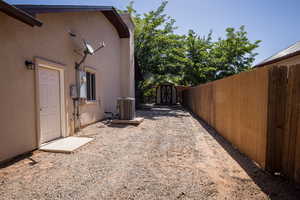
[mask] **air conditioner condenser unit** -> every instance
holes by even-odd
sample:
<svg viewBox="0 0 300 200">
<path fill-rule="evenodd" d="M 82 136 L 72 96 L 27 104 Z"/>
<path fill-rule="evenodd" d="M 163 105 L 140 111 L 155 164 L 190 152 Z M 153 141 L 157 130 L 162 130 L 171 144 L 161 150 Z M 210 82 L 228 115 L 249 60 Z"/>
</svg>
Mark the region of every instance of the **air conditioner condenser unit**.
<svg viewBox="0 0 300 200">
<path fill-rule="evenodd" d="M 122 120 L 131 120 L 135 119 L 135 100 L 136 99 L 127 97 L 128 98 L 119 98 L 117 101 L 117 106 L 119 114 L 119 119 Z"/>
</svg>

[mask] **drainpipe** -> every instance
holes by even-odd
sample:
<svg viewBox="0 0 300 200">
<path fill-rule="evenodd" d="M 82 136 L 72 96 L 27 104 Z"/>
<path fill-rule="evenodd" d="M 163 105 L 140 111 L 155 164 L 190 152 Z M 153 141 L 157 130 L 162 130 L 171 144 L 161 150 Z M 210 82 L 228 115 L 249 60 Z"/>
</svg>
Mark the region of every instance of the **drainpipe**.
<svg viewBox="0 0 300 200">
<path fill-rule="evenodd" d="M 74 114 L 73 112 L 74 120 L 74 129 L 75 133 L 80 131 L 81 124 L 80 121 L 80 68 L 82 64 L 83 64 L 87 57 L 88 53 L 89 52 L 85 51 L 84 54 L 83 58 L 78 62 L 75 63 L 75 79 L 76 83 L 77 97 L 73 98 Z"/>
</svg>

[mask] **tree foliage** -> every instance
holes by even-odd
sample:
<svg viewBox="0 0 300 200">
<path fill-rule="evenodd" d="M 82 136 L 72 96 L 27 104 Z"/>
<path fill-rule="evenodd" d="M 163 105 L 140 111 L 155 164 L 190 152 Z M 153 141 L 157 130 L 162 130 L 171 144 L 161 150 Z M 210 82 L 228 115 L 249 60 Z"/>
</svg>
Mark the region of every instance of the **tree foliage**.
<svg viewBox="0 0 300 200">
<path fill-rule="evenodd" d="M 206 36 L 200 36 L 191 29 L 187 35 L 181 35 L 175 34 L 176 27 L 174 19 L 164 13 L 166 7 L 168 2 L 164 1 L 157 9 L 141 15 L 133 8 L 134 4 L 131 1 L 126 10 L 120 12 L 128 12 L 132 15 L 135 26 L 135 58 L 137 74 L 136 83 L 137 81 L 137 90 L 141 91 L 141 95 L 150 95 L 154 85 L 163 82 L 171 82 L 176 84 L 189 85 L 195 85 L 218 79 L 244 71 L 250 70 L 253 62 L 257 54 L 253 52 L 258 46 L 260 41 L 251 42 L 248 38 L 244 25 L 237 30 L 233 28 L 226 28 L 226 38 L 220 38 L 216 41 L 212 41 L 212 31 Z"/>
<path fill-rule="evenodd" d="M 183 85 L 195 85 L 200 83 L 204 83 L 208 81 L 213 80 L 213 75 L 216 69 L 212 63 L 212 59 L 211 50 L 213 46 L 212 39 L 212 32 L 209 33 L 207 37 L 201 37 L 196 34 L 193 30 L 190 29 L 185 41 L 186 49 L 186 56 L 188 60 L 187 65 L 183 69 L 184 75 L 182 81 Z"/>
<path fill-rule="evenodd" d="M 216 78 L 223 78 L 223 77 L 239 73 L 251 69 L 252 64 L 254 61 L 257 54 L 253 52 L 258 46 L 260 42 L 259 40 L 253 43 L 248 39 L 247 34 L 244 26 L 241 26 L 239 30 L 236 31 L 234 28 L 226 28 L 226 39 L 220 39 L 214 43 L 214 47 L 212 48 L 213 62 L 212 64 L 217 68 L 216 74 Z"/>
</svg>

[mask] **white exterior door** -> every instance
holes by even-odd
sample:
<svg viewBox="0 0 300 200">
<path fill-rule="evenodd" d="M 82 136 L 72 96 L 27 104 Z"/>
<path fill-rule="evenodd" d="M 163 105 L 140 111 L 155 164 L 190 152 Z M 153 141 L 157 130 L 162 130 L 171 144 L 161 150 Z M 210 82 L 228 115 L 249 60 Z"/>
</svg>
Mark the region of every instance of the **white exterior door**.
<svg viewBox="0 0 300 200">
<path fill-rule="evenodd" d="M 39 78 L 40 112 L 40 135 L 41 133 L 40 140 L 41 144 L 61 137 L 61 115 L 60 110 L 61 112 L 60 97 L 60 75 L 58 70 L 54 70 L 46 68 L 40 67 L 39 70 Z"/>
</svg>

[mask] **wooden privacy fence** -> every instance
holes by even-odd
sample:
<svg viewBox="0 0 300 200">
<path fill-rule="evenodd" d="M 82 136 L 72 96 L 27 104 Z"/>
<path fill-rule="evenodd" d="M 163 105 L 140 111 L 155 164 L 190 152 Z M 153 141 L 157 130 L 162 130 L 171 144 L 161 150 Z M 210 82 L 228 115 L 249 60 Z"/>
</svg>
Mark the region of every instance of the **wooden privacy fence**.
<svg viewBox="0 0 300 200">
<path fill-rule="evenodd" d="M 258 163 L 261 167 L 273 172 L 279 172 L 295 180 L 300 181 L 300 132 L 300 106 L 300 65 L 288 67 L 284 66 L 280 67 L 275 66 L 269 67 L 259 68 L 249 72 L 244 72 L 227 78 L 190 88 L 183 92 L 183 104 L 217 130 L 220 134 L 234 145 L 242 152 Z"/>
</svg>

